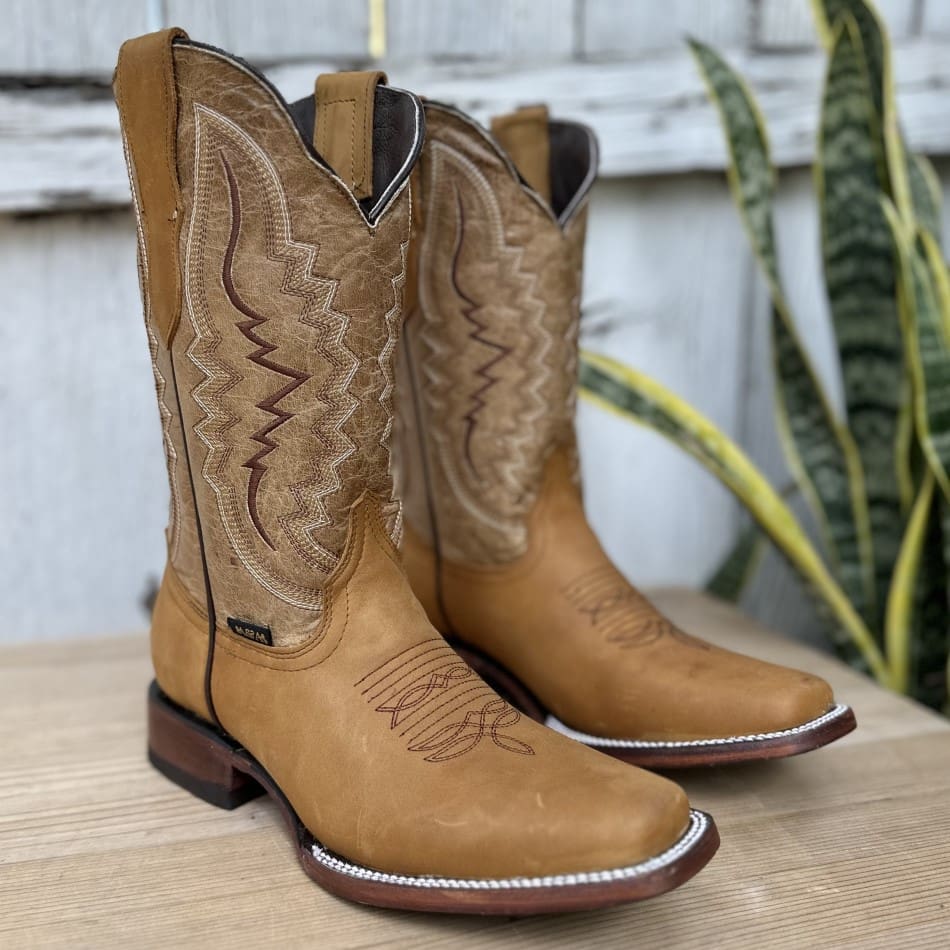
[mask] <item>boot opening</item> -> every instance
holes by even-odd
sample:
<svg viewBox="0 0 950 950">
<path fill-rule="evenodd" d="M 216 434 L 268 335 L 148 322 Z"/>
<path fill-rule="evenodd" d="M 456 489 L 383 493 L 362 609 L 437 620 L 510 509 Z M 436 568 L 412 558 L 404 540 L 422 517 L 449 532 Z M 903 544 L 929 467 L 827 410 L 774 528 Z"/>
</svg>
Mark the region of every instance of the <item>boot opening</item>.
<svg viewBox="0 0 950 950">
<path fill-rule="evenodd" d="M 417 98 L 404 90 L 379 84 L 376 90 L 374 104 L 373 155 L 373 194 L 357 202 L 367 219 L 372 222 L 379 216 L 407 178 L 421 149 L 424 137 L 424 116 Z M 255 67 L 239 57 L 212 45 L 178 37 L 174 44 L 203 49 L 231 62 L 254 77 L 271 91 L 278 103 L 287 113 L 300 135 L 305 148 L 325 167 L 332 170 L 325 158 L 317 153 L 312 144 L 316 115 L 314 95 L 308 96 L 289 104 L 277 88 Z"/>
<path fill-rule="evenodd" d="M 549 124 L 551 201 L 552 210 L 560 222 L 566 221 L 589 190 L 596 175 L 598 158 L 596 140 L 591 130 L 585 125 L 573 122 L 551 120 Z"/>
<path fill-rule="evenodd" d="M 358 202 L 370 220 L 376 217 L 406 176 L 422 144 L 423 136 L 423 118 L 416 98 L 404 90 L 380 84 L 376 87 L 373 118 L 373 195 Z M 316 104 L 314 95 L 309 95 L 292 103 L 287 107 L 304 141 L 309 144 L 313 141 L 316 118 Z"/>
</svg>

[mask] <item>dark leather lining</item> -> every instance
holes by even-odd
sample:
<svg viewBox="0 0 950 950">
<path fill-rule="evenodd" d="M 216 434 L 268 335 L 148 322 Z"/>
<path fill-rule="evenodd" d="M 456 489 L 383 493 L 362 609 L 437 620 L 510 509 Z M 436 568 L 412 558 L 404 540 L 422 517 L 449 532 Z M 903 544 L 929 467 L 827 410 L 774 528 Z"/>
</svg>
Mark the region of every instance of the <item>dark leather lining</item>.
<svg viewBox="0 0 950 950">
<path fill-rule="evenodd" d="M 592 132 L 587 126 L 573 122 L 549 120 L 551 198 L 552 210 L 558 218 L 592 179 L 591 172 L 597 170 L 591 166 L 596 163 L 597 154 Z"/>
<path fill-rule="evenodd" d="M 584 124 L 571 121 L 549 120 L 550 152 L 550 175 L 552 191 L 551 210 L 562 227 L 593 184 L 597 172 L 598 150 L 596 137 L 591 129 Z M 451 114 L 476 129 L 507 159 L 514 173 L 524 185 L 528 186 L 503 147 L 494 139 L 486 128 L 455 106 L 427 98 L 425 109 L 437 109 Z"/>
<path fill-rule="evenodd" d="M 400 89 L 379 85 L 376 92 L 374 107 L 374 187 L 372 196 L 359 202 L 364 214 L 370 221 L 374 220 L 385 207 L 387 197 L 393 194 L 409 174 L 422 145 L 424 134 L 424 116 L 419 102 L 412 94 Z M 289 105 L 278 89 L 254 66 L 237 56 L 212 45 L 188 39 L 177 39 L 174 44 L 207 50 L 235 63 L 251 74 L 271 91 L 293 121 L 307 150 L 326 168 L 331 167 L 313 147 L 313 135 L 315 120 L 315 107 L 313 94 Z"/>
<path fill-rule="evenodd" d="M 416 103 L 413 97 L 405 91 L 380 84 L 376 87 L 374 108 L 373 155 L 373 195 L 359 202 L 368 215 L 411 158 L 414 148 L 421 143 L 421 134 L 416 144 Z M 288 109 L 302 137 L 312 143 L 316 116 L 315 97 L 311 95 L 289 104 Z"/>
</svg>

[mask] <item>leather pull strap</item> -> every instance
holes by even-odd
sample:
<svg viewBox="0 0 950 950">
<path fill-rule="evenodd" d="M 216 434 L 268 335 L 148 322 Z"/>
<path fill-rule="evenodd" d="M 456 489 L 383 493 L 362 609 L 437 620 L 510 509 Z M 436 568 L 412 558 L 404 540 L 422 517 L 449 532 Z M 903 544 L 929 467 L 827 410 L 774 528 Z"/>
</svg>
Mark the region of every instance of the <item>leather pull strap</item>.
<svg viewBox="0 0 950 950">
<path fill-rule="evenodd" d="M 512 113 L 494 117 L 491 121 L 491 131 L 493 136 L 508 153 L 524 180 L 549 203 L 551 199 L 550 168 L 550 142 L 547 107 L 541 105 L 523 107 Z"/>
<path fill-rule="evenodd" d="M 127 40 L 121 47 L 113 82 L 131 173 L 135 184 L 145 249 L 144 274 L 149 308 L 166 347 L 173 338 L 180 318 L 181 290 L 178 242 L 182 216 L 180 189 L 177 174 L 177 91 L 175 82 L 172 45 L 176 38 L 188 38 L 184 30 L 173 28 Z"/>
<path fill-rule="evenodd" d="M 359 200 L 373 195 L 373 141 L 375 93 L 377 85 L 386 83 L 386 74 L 380 71 L 326 73 L 318 77 L 315 86 L 316 118 L 314 129 L 314 147 L 341 179 L 347 184 Z"/>
</svg>

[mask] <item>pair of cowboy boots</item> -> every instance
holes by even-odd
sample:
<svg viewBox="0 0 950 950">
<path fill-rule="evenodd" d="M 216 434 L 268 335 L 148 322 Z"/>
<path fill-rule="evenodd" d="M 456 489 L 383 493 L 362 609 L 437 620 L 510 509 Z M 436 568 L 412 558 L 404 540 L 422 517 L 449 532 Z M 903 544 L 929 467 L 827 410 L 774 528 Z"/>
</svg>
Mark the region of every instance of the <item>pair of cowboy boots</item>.
<svg viewBox="0 0 950 950">
<path fill-rule="evenodd" d="M 719 843 L 714 825 L 673 782 L 617 760 L 668 765 L 788 754 L 825 743 L 854 724 L 822 680 L 720 651 L 675 629 L 623 580 L 601 551 L 582 514 L 573 431 L 578 310 L 586 199 L 597 167 L 593 138 L 583 126 L 549 121 L 543 110 L 523 110 L 496 121 L 491 136 L 459 112 L 387 86 L 380 72 L 319 76 L 313 95 L 291 105 L 246 63 L 170 29 L 129 41 L 120 51 L 115 86 L 138 226 L 140 275 L 171 490 L 167 567 L 155 607 L 150 641 L 156 676 L 148 700 L 150 761 L 169 778 L 212 804 L 231 809 L 266 791 L 282 807 L 305 871 L 334 894 L 384 907 L 509 914 L 593 908 L 649 897 L 679 885 L 707 863 Z"/>
</svg>

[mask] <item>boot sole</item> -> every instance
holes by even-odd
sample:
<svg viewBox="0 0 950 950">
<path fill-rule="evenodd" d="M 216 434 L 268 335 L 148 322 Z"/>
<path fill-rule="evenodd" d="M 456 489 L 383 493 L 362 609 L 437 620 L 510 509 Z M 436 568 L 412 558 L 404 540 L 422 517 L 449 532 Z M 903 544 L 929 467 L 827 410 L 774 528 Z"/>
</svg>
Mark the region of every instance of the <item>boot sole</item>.
<svg viewBox="0 0 950 950">
<path fill-rule="evenodd" d="M 266 793 L 277 803 L 286 821 L 304 871 L 329 893 L 358 903 L 388 908 L 433 912 L 515 916 L 597 909 L 641 900 L 670 891 L 691 878 L 708 863 L 719 846 L 719 836 L 712 818 L 693 809 L 685 834 L 665 852 L 637 864 L 600 871 L 538 877 L 455 879 L 384 872 L 356 864 L 322 846 L 306 829 L 268 772 L 234 739 L 180 707 L 163 694 L 154 680 L 148 691 L 148 757 L 152 765 L 168 779 L 210 804 L 230 810 Z"/>
<path fill-rule="evenodd" d="M 847 705 L 835 704 L 819 717 L 791 728 L 773 732 L 694 740 L 654 740 L 620 739 L 592 735 L 574 729 L 553 716 L 523 683 L 509 670 L 487 655 L 455 638 L 449 638 L 451 645 L 473 669 L 524 714 L 577 741 L 636 766 L 652 769 L 670 769 L 743 763 L 794 756 L 820 748 L 853 731 L 857 725 L 853 711 Z"/>
</svg>

